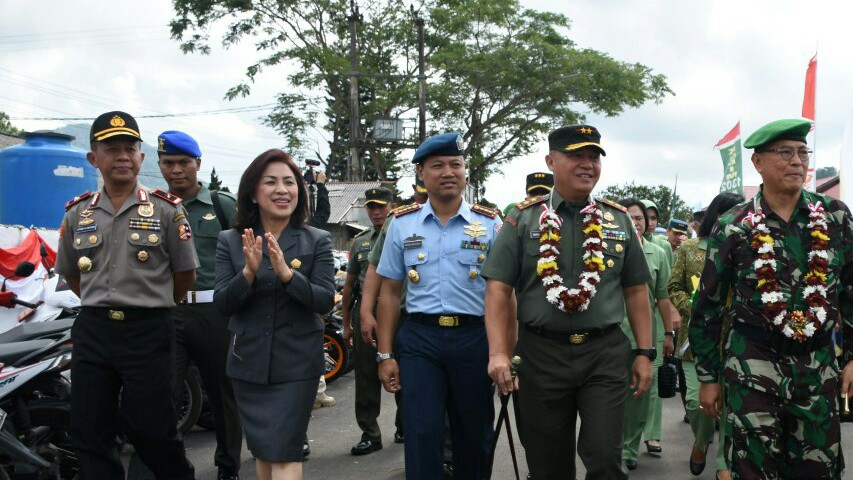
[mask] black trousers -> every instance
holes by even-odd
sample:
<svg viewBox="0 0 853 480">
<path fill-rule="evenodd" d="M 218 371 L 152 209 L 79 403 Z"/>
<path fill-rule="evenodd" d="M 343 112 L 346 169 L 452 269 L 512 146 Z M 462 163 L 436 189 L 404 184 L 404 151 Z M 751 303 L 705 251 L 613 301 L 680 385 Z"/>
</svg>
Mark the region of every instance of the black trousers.
<svg viewBox="0 0 853 480">
<path fill-rule="evenodd" d="M 175 358 L 175 401 L 177 406 L 183 385 L 182 381 L 191 361 L 195 363 L 201 376 L 214 420 L 217 445 L 214 457 L 214 464 L 221 470 L 235 475 L 239 472 L 242 443 L 242 429 L 231 383 L 225 373 L 230 334 L 227 329 L 227 320 L 212 303 L 180 305 L 173 309 L 171 315 L 174 322 L 176 335 Z"/>
<path fill-rule="evenodd" d="M 579 455 L 587 470 L 586 479 L 628 479 L 621 469 L 622 432 L 624 413 L 625 394 L 629 383 L 628 372 L 625 367 L 630 361 L 631 344 L 618 327 L 605 335 L 580 345 L 572 345 L 541 337 L 524 329 L 520 330 L 517 351 L 523 360 L 518 372 L 520 384 L 518 395 L 520 411 L 523 421 L 519 428 L 530 471 L 537 480 L 552 480 L 575 479 L 575 452 Z M 581 421 L 580 431 L 576 440 L 576 427 L 579 416 Z"/>
<path fill-rule="evenodd" d="M 182 480 L 194 478 L 194 468 L 186 458 L 183 442 L 176 429 L 177 420 L 172 395 L 174 330 L 167 309 L 147 310 L 137 309 L 123 321 L 110 320 L 105 311 L 83 308 L 72 329 L 73 351 L 71 378 L 73 388 L 72 401 L 72 441 L 79 460 L 79 480 L 122 480 L 126 477 L 120 460 L 117 439 L 120 421 L 125 433 L 141 458 L 152 470 L 159 480 Z"/>
</svg>

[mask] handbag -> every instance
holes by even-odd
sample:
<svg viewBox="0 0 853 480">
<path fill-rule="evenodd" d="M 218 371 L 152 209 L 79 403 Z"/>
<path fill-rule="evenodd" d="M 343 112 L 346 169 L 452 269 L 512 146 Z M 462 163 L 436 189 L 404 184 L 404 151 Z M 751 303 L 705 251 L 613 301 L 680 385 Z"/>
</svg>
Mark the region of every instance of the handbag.
<svg viewBox="0 0 853 480">
<path fill-rule="evenodd" d="M 664 358 L 663 363 L 658 369 L 658 373 L 657 377 L 658 383 L 658 396 L 661 398 L 671 398 L 675 396 L 678 385 L 678 377 L 676 361 L 673 356 L 668 356 Z"/>
</svg>

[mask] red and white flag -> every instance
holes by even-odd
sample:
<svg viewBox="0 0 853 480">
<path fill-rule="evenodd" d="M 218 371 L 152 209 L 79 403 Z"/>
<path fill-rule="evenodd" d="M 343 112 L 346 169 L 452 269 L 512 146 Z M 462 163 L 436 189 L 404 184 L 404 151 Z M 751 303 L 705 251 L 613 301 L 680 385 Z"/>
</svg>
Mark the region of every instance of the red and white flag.
<svg viewBox="0 0 853 480">
<path fill-rule="evenodd" d="M 721 139 L 715 144 L 714 148 L 719 148 L 724 147 L 736 140 L 740 137 L 740 121 L 732 129 L 729 133 L 728 133 Z"/>
<path fill-rule="evenodd" d="M 802 117 L 811 120 L 812 126 L 807 139 L 813 150 L 815 149 L 815 117 L 816 86 L 817 54 L 809 61 L 806 73 L 804 96 L 802 108 Z M 804 184 L 804 188 L 811 191 L 816 191 L 816 152 L 812 156 L 809 166 Z"/>
</svg>

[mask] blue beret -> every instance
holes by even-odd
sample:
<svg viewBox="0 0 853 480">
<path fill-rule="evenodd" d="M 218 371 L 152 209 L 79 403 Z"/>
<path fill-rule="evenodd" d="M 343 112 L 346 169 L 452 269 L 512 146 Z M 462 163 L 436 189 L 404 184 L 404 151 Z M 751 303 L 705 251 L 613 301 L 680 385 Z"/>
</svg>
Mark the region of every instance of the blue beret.
<svg viewBox="0 0 853 480">
<path fill-rule="evenodd" d="M 184 132 L 176 131 L 165 131 L 158 136 L 158 153 L 170 155 L 187 155 L 194 158 L 201 158 L 202 155 L 198 143 L 190 136 Z"/>
<path fill-rule="evenodd" d="M 464 142 L 461 134 L 454 132 L 436 135 L 428 138 L 417 148 L 411 163 L 417 164 L 422 163 L 427 157 L 444 155 L 451 156 L 464 155 Z"/>
</svg>

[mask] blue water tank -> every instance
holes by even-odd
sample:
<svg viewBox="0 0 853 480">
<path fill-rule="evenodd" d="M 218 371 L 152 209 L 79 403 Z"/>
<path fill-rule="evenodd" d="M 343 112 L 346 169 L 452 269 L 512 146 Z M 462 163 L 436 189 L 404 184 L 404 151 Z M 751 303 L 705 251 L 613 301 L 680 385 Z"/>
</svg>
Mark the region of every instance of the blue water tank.
<svg viewBox="0 0 853 480">
<path fill-rule="evenodd" d="M 59 228 L 63 219 L 65 202 L 88 190 L 96 190 L 98 182 L 97 171 L 86 160 L 87 152 L 70 144 L 75 137 L 69 135 L 46 131 L 37 131 L 24 134 L 25 143 L 0 150 L 0 224 L 31 226 L 47 228 Z"/>
</svg>

